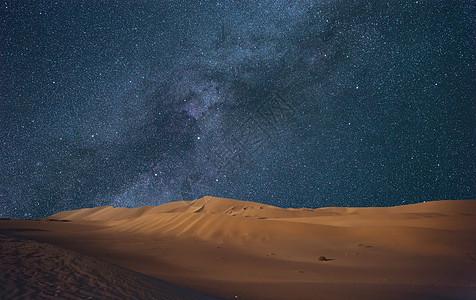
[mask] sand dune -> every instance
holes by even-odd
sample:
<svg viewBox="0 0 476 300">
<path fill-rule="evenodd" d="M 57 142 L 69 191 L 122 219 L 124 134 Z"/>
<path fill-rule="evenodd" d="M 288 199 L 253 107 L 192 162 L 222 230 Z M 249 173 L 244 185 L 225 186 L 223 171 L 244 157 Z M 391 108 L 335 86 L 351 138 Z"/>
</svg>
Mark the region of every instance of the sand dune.
<svg viewBox="0 0 476 300">
<path fill-rule="evenodd" d="M 41 221 L 13 220 L 0 222 L 0 228 L 4 234 L 19 236 L 53 244 L 93 257 L 98 260 L 119 265 L 135 271 L 204 293 L 232 299 L 473 299 L 476 292 L 476 201 L 440 201 L 385 208 L 349 208 L 285 209 L 258 203 L 211 197 L 205 197 L 197 200 L 170 203 L 155 207 L 149 206 L 132 209 L 124 208 L 102 207 L 61 212 Z"/>
<path fill-rule="evenodd" d="M 48 244 L 22 239 L 0 235 L 0 299 L 191 299 L 213 299 L 168 283 L 156 278 L 148 276 L 114 265 L 85 256 L 81 254 Z"/>
</svg>

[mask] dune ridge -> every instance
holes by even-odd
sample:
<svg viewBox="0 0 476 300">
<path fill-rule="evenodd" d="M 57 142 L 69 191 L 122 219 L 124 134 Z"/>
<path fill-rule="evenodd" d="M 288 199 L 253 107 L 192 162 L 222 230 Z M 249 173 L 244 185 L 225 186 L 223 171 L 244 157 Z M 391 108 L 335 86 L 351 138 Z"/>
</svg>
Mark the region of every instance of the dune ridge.
<svg viewBox="0 0 476 300">
<path fill-rule="evenodd" d="M 99 207 L 60 212 L 49 217 L 50 218 L 89 221 L 105 221 L 127 219 L 135 218 L 147 215 L 151 215 L 163 213 L 195 213 L 255 217 L 291 217 L 312 216 L 315 210 L 311 209 L 294 209 L 290 208 L 286 209 L 260 203 L 223 198 L 207 196 L 193 201 L 181 201 L 168 203 L 158 206 L 144 206 L 136 208 L 128 208 L 108 206 Z"/>
<path fill-rule="evenodd" d="M 152 215 L 164 213 L 194 213 L 237 216 L 267 218 L 291 218 L 314 217 L 359 214 L 375 215 L 377 213 L 383 213 L 390 212 L 394 214 L 398 213 L 425 214 L 431 214 L 430 213 L 446 215 L 451 214 L 462 214 L 475 215 L 476 207 L 476 201 L 472 200 L 444 200 L 405 205 L 390 207 L 329 207 L 313 209 L 305 208 L 283 208 L 254 202 L 207 196 L 193 201 L 180 201 L 163 204 L 159 206 L 145 206 L 133 208 L 106 206 L 59 212 L 48 218 L 63 219 L 81 221 L 107 221 L 127 219 L 132 219 L 148 215 Z"/>
</svg>

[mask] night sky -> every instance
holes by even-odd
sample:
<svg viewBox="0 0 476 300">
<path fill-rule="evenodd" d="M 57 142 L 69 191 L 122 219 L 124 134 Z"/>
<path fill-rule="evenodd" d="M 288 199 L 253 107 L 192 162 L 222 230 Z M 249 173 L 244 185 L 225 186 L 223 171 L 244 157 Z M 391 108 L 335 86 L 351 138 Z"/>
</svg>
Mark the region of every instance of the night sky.
<svg viewBox="0 0 476 300">
<path fill-rule="evenodd" d="M 192 1 L 7 1 L 0 3 L 0 217 L 41 218 L 59 211 L 104 205 L 133 207 L 196 199 L 206 195 L 253 201 L 284 207 L 367 206 L 387 206 L 446 199 L 467 199 L 476 197 L 475 71 L 476 1 L 343 1 L 280 0 Z"/>
</svg>

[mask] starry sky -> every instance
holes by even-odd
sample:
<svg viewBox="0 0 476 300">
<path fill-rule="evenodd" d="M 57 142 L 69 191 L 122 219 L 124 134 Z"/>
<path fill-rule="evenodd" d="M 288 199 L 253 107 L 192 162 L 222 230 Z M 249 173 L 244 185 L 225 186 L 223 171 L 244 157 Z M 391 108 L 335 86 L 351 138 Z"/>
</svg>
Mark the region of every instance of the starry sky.
<svg viewBox="0 0 476 300">
<path fill-rule="evenodd" d="M 196 199 L 206 195 L 253 201 L 285 207 L 364 206 L 388 206 L 444 199 L 475 199 L 475 65 L 476 1 L 425 1 L 270 0 L 84 1 L 6 1 L 0 5 L 0 217 L 41 218 L 59 211 L 104 205 L 133 207 Z"/>
</svg>

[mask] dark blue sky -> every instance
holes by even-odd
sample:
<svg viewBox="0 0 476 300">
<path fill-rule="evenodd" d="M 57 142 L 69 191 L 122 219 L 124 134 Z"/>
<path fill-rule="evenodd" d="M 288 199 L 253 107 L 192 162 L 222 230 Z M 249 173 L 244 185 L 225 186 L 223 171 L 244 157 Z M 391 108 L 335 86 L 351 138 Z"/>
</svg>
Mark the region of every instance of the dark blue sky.
<svg viewBox="0 0 476 300">
<path fill-rule="evenodd" d="M 62 210 L 103 205 L 126 206 L 156 205 L 171 201 L 195 199 L 207 195 L 254 201 L 286 207 L 359 206 L 387 206 L 435 200 L 475 198 L 475 24 L 475 1 L 242 1 L 2 1 L 0 12 L 0 217 L 43 217 Z"/>
</svg>

